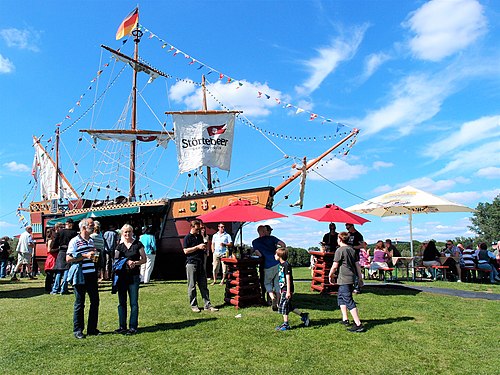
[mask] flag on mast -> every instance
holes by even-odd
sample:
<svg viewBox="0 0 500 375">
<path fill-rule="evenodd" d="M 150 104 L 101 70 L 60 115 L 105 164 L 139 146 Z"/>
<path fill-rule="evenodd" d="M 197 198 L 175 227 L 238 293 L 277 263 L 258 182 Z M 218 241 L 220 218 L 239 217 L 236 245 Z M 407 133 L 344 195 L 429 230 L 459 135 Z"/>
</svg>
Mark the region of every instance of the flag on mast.
<svg viewBox="0 0 500 375">
<path fill-rule="evenodd" d="M 119 27 L 116 34 L 116 40 L 118 40 L 131 33 L 132 30 L 137 27 L 139 14 L 138 13 L 138 8 L 135 8 L 123 21 Z"/>
</svg>

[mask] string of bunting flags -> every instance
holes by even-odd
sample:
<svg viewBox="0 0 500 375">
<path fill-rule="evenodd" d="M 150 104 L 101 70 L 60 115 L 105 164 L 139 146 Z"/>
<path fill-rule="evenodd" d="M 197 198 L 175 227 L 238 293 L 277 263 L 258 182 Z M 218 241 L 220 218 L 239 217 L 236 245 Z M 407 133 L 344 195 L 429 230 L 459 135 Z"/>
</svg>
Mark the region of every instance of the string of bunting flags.
<svg viewBox="0 0 500 375">
<path fill-rule="evenodd" d="M 103 65 L 101 69 L 98 70 L 94 78 L 90 81 L 90 85 L 84 93 L 82 93 L 78 99 L 73 107 L 69 109 L 63 120 L 56 124 L 56 128 L 60 128 L 66 120 L 71 120 L 71 117 L 74 112 L 76 107 L 80 107 L 82 101 L 86 95 L 88 91 L 92 90 L 93 86 L 93 83 L 95 83 L 100 75 L 103 73 L 104 69 L 108 67 L 109 66 L 109 62 Z M 63 132 L 67 130 L 70 127 L 74 125 L 74 123 L 68 127 L 63 130 Z"/>
<path fill-rule="evenodd" d="M 301 142 L 323 140 L 330 140 L 339 136 L 345 137 L 351 132 L 347 131 L 341 132 L 340 131 L 347 126 L 337 122 L 337 126 L 335 134 L 331 135 L 326 135 L 318 137 L 314 136 L 304 137 L 300 137 L 289 135 L 282 134 L 277 132 L 272 132 L 263 128 L 261 128 L 252 123 L 249 119 L 239 114 L 236 115 L 237 119 L 246 125 L 269 136 L 270 136 L 286 140 L 301 141 Z M 206 87 L 206 91 L 214 101 L 215 101 L 224 109 L 229 111 L 230 109 L 225 105 Z M 185 79 L 180 81 L 186 81 Z"/>
<path fill-rule="evenodd" d="M 243 87 L 244 83 L 240 80 L 234 78 L 218 70 L 185 52 L 172 44 L 166 41 L 148 29 L 143 24 L 138 24 L 138 28 L 142 30 L 145 33 L 149 33 L 149 39 L 157 38 L 162 44 L 161 48 L 166 49 L 167 53 L 172 53 L 172 56 L 183 55 L 188 61 L 188 65 L 197 65 L 197 70 L 203 69 L 207 70 L 207 76 L 215 72 L 218 76 L 219 81 L 228 84 L 235 82 L 237 84 L 236 89 Z M 308 114 L 310 122 L 320 118 L 322 124 L 327 123 L 337 123 L 329 118 L 302 108 L 291 103 L 284 102 L 281 98 L 274 98 L 274 100 L 277 104 L 282 106 L 282 108 L 294 110 L 296 115 L 303 113 Z M 271 95 L 257 90 L 257 98 L 263 98 L 261 99 L 271 100 Z M 342 126 L 347 126 L 349 125 L 342 124 Z"/>
</svg>

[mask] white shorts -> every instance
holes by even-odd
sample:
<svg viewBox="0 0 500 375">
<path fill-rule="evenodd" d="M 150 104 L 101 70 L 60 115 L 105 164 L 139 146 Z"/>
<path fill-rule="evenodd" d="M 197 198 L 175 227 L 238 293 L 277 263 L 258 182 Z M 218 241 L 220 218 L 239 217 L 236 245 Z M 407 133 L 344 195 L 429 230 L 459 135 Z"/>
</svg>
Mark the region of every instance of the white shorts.
<svg viewBox="0 0 500 375">
<path fill-rule="evenodd" d="M 27 264 L 31 264 L 31 261 L 32 257 L 31 253 L 18 253 L 18 258 L 17 265 L 24 264 L 29 265 Z"/>
</svg>

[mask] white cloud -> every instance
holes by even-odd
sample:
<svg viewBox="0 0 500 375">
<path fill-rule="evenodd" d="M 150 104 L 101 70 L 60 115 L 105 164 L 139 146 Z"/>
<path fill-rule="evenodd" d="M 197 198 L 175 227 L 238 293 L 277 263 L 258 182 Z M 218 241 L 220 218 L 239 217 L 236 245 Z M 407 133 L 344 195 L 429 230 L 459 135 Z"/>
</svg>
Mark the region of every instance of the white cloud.
<svg viewBox="0 0 500 375">
<path fill-rule="evenodd" d="M 390 56 L 382 52 L 378 53 L 367 56 L 365 60 L 365 64 L 364 69 L 362 76 L 362 79 L 365 80 L 369 78 L 380 66 L 388 60 L 390 59 Z"/>
<path fill-rule="evenodd" d="M 378 187 L 374 189 L 374 193 L 378 193 L 381 194 L 404 187 L 409 185 L 427 192 L 435 193 L 436 192 L 449 190 L 453 188 L 457 185 L 461 185 L 471 183 L 470 179 L 459 176 L 452 179 L 448 179 L 436 180 L 429 177 L 425 177 L 417 178 L 410 180 L 391 186 L 386 184 Z"/>
<path fill-rule="evenodd" d="M 415 35 L 409 42 L 409 46 L 414 55 L 418 58 L 425 60 L 438 61 L 459 51 L 464 49 L 471 44 L 487 30 L 487 22 L 483 12 L 483 8 L 479 2 L 475 0 L 449 0 L 445 1 L 439 0 L 434 0 L 426 3 L 420 8 L 411 14 L 409 19 L 402 25 L 410 29 Z"/>
<path fill-rule="evenodd" d="M 389 162 L 379 161 L 375 161 L 372 166 L 373 169 L 378 170 L 382 168 L 386 168 L 393 167 L 394 165 L 393 163 Z"/>
<path fill-rule="evenodd" d="M 174 101 L 177 102 L 181 102 L 183 101 L 185 97 L 192 95 L 196 90 L 196 88 L 193 84 L 189 83 L 187 79 L 185 80 L 176 82 L 173 86 L 171 86 L 169 93 L 169 98 Z"/>
<path fill-rule="evenodd" d="M 481 144 L 474 148 L 463 149 L 458 152 L 453 154 L 450 162 L 447 163 L 444 168 L 443 168 L 434 174 L 436 176 L 449 173 L 453 171 L 459 171 L 463 173 L 467 171 L 477 171 L 479 167 L 484 168 L 500 166 L 500 159 L 498 156 L 498 151 L 500 148 L 500 140 L 496 140 L 491 142 Z"/>
<path fill-rule="evenodd" d="M 9 59 L 4 57 L 0 54 L 0 74 L 6 74 L 11 73 L 15 70 L 15 66 L 14 65 Z"/>
<path fill-rule="evenodd" d="M 40 39 L 40 35 L 38 32 L 27 30 L 26 29 L 22 30 L 14 28 L 9 28 L 0 30 L 0 36 L 6 43 L 8 47 L 23 49 L 29 50 L 34 52 L 38 52 L 40 48 L 36 45 Z"/>
<path fill-rule="evenodd" d="M 285 101 L 289 101 L 289 97 L 276 90 L 269 87 L 267 83 L 251 82 L 242 80 L 243 87 L 236 82 L 226 84 L 219 81 L 213 83 L 207 84 L 207 90 L 217 98 L 230 98 L 230 101 L 225 100 L 223 104 L 227 106 L 231 109 L 234 108 L 238 110 L 242 110 L 245 116 L 266 116 L 270 114 L 272 108 L 279 105 L 275 98 Z M 202 93 L 201 88 L 196 90 L 189 87 L 191 85 L 184 82 L 178 82 L 172 86 L 169 95 L 172 100 L 184 103 L 188 109 L 199 108 L 202 101 Z M 210 95 L 207 95 L 207 104 L 209 109 L 213 109 L 220 108 L 220 104 Z M 262 93 L 259 99 L 258 92 Z M 271 96 L 268 100 L 265 95 Z"/>
<path fill-rule="evenodd" d="M 379 186 L 372 190 L 374 194 L 379 194 L 379 195 L 390 191 L 394 189 L 390 186 L 391 185 L 385 184 L 386 185 Z"/>
<path fill-rule="evenodd" d="M 403 187 L 409 185 L 414 187 L 428 192 L 432 192 L 443 191 L 448 190 L 452 188 L 456 185 L 456 181 L 452 179 L 438 180 L 434 180 L 428 177 L 421 177 L 423 178 L 418 178 L 410 180 L 398 187 Z"/>
<path fill-rule="evenodd" d="M 500 179 L 500 168 L 496 167 L 488 167 L 486 168 L 482 168 L 478 170 L 475 174 L 476 176 L 488 179 Z"/>
<path fill-rule="evenodd" d="M 500 116 L 488 116 L 472 121 L 464 123 L 457 132 L 449 133 L 439 141 L 434 141 L 426 147 L 425 155 L 438 158 L 451 152 L 456 152 L 461 153 L 463 148 L 470 148 L 471 144 L 479 142 L 486 139 L 490 140 L 493 138 L 500 136 Z"/>
<path fill-rule="evenodd" d="M 323 176 L 324 177 L 330 180 L 337 181 L 346 181 L 356 179 L 362 175 L 366 174 L 369 169 L 365 166 L 358 164 L 350 164 L 345 161 L 340 159 L 335 158 L 326 163 L 314 170 L 318 172 L 318 174 L 313 172 L 307 175 L 312 180 L 323 180 Z"/>
<path fill-rule="evenodd" d="M 367 29 L 367 24 L 354 29 L 349 37 L 339 37 L 333 40 L 329 46 L 324 47 L 317 49 L 318 56 L 303 62 L 303 64 L 310 73 L 309 78 L 299 86 L 295 87 L 297 93 L 301 95 L 307 95 L 319 88 L 322 83 L 337 67 L 341 62 L 350 60 L 355 55 Z"/>
<path fill-rule="evenodd" d="M 474 203 L 478 201 L 491 201 L 500 194 L 500 189 L 492 189 L 494 190 L 476 191 L 470 191 L 444 194 L 443 197 L 447 199 L 455 202 L 464 204 L 469 203 Z"/>
<path fill-rule="evenodd" d="M 12 162 L 4 163 L 3 165 L 5 168 L 6 166 L 8 170 L 14 172 L 27 172 L 31 170 L 27 165 L 13 161 Z"/>
<path fill-rule="evenodd" d="M 388 104 L 381 108 L 370 112 L 362 120 L 353 120 L 354 123 L 359 122 L 359 127 L 362 128 L 365 135 L 379 132 L 387 128 L 394 128 L 402 135 L 406 135 L 412 130 L 414 126 L 434 117 L 440 111 L 442 103 L 452 90 L 452 86 L 450 78 L 443 75 L 437 75 L 435 79 L 421 74 L 419 75 L 411 75 L 405 78 L 394 86 L 391 91 Z"/>
</svg>

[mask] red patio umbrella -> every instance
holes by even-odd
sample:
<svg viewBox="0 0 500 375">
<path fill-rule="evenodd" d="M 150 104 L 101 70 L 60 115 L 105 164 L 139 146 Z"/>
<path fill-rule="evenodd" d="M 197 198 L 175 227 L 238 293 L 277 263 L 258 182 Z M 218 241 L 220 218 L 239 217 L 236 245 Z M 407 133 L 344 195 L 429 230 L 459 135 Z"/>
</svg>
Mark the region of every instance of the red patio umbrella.
<svg viewBox="0 0 500 375">
<path fill-rule="evenodd" d="M 340 207 L 333 204 L 328 204 L 323 207 L 294 214 L 294 215 L 306 217 L 319 221 L 324 222 L 334 222 L 356 224 L 362 225 L 366 222 L 369 222 L 369 220 L 345 210 Z"/>
<path fill-rule="evenodd" d="M 287 216 L 260 206 L 254 205 L 248 200 L 237 200 L 224 207 L 219 208 L 209 213 L 196 217 L 206 223 L 215 222 L 254 222 L 271 219 L 285 217 Z M 242 226 L 241 224 L 237 231 L 242 231 Z M 242 232 L 241 234 L 241 245 L 242 243 Z"/>
<path fill-rule="evenodd" d="M 213 222 L 255 222 L 263 220 L 286 217 L 285 215 L 273 211 L 260 206 L 254 205 L 248 200 L 237 200 L 224 207 L 219 208 L 209 213 L 196 217 L 206 223 Z"/>
</svg>

